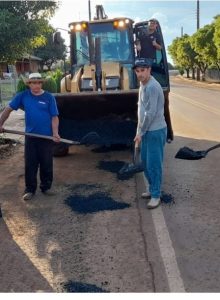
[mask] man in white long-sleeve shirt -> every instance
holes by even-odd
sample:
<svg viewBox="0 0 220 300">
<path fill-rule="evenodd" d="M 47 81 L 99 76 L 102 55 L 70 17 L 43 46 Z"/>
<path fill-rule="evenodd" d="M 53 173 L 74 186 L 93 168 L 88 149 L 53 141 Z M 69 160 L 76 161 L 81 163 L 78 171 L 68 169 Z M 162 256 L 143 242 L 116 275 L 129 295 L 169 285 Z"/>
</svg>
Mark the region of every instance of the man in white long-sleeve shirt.
<svg viewBox="0 0 220 300">
<path fill-rule="evenodd" d="M 138 122 L 136 135 L 134 139 L 136 145 L 141 145 L 141 156 L 144 167 L 144 173 L 149 185 L 149 191 L 143 193 L 142 197 L 150 199 L 147 205 L 148 208 L 156 208 L 160 203 L 163 164 L 164 148 L 166 141 L 167 131 L 167 127 L 164 116 L 164 96 L 163 91 L 159 83 L 151 74 L 151 60 L 140 58 L 135 61 L 134 69 L 136 73 L 137 78 L 140 82 L 138 105 Z"/>
</svg>

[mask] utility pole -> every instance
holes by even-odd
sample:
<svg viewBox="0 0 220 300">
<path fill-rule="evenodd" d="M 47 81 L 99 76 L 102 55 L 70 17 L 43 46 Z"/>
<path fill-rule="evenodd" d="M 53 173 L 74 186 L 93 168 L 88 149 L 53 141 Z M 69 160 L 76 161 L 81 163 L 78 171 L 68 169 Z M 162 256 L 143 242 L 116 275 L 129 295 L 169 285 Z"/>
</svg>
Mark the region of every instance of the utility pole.
<svg viewBox="0 0 220 300">
<path fill-rule="evenodd" d="M 197 30 L 199 30 L 200 26 L 200 5 L 199 0 L 197 0 Z M 197 81 L 200 81 L 200 71 L 198 67 L 197 68 L 196 73 L 196 77 Z"/>
<path fill-rule="evenodd" d="M 89 21 L 91 21 L 91 5 L 90 0 L 88 0 L 88 7 L 89 17 Z"/>
<path fill-rule="evenodd" d="M 181 27 L 181 37 L 183 37 L 183 27 Z"/>
<path fill-rule="evenodd" d="M 200 5 L 199 0 L 197 0 L 197 31 L 200 27 Z"/>
</svg>

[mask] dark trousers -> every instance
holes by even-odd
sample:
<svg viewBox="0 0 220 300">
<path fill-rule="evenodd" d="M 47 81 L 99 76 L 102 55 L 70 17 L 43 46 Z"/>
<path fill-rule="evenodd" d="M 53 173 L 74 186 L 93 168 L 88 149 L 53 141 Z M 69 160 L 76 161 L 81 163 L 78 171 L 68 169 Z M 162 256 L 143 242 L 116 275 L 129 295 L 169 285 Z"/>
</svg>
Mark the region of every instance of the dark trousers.
<svg viewBox="0 0 220 300">
<path fill-rule="evenodd" d="M 39 138 L 35 138 L 26 136 L 25 139 L 25 186 L 26 184 L 25 192 L 35 193 L 37 186 L 37 178 L 38 168 L 40 171 L 40 189 L 43 191 L 50 189 L 52 184 L 53 178 L 53 141 Z"/>
</svg>

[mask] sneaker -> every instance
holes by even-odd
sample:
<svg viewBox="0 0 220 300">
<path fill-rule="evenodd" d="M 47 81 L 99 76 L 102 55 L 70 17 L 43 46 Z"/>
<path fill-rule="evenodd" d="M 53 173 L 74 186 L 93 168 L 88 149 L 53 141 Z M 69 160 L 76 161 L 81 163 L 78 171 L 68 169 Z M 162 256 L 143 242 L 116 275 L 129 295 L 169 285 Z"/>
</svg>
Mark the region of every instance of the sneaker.
<svg viewBox="0 0 220 300">
<path fill-rule="evenodd" d="M 150 198 L 152 199 L 148 202 L 147 207 L 148 209 L 152 209 L 158 207 L 160 204 L 160 198 Z"/>
<path fill-rule="evenodd" d="M 30 200 L 34 197 L 34 193 L 28 192 L 24 194 L 22 198 L 25 202 L 26 201 Z"/>
<path fill-rule="evenodd" d="M 151 197 L 150 193 L 146 192 L 142 193 L 141 197 L 146 199 L 150 199 Z"/>
<path fill-rule="evenodd" d="M 47 189 L 49 190 L 42 191 L 43 194 L 47 196 L 55 196 L 56 194 L 53 190 Z"/>
</svg>

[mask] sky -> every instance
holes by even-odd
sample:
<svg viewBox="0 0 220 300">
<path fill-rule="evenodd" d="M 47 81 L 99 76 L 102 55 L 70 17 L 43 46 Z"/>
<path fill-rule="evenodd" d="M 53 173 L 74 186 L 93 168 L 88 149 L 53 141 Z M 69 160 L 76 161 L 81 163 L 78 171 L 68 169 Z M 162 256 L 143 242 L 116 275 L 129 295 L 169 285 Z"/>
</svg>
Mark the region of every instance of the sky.
<svg viewBox="0 0 220 300">
<path fill-rule="evenodd" d="M 197 31 L 197 0 L 169 1 L 165 0 L 159 1 L 156 0 L 152 1 L 143 0 L 139 1 L 131 0 L 90 0 L 92 19 L 95 14 L 95 6 L 98 4 L 103 5 L 105 12 L 109 18 L 120 17 L 128 17 L 132 19 L 136 22 L 147 20 L 153 17 L 157 19 L 161 26 L 166 48 L 169 46 L 176 37 L 180 37 L 182 33 L 185 34 L 191 35 Z M 89 20 L 88 11 L 88 0 L 64 0 L 60 2 L 60 6 L 55 15 L 50 22 L 55 28 L 62 28 L 68 30 L 68 24 L 75 21 L 84 20 Z M 200 28 L 207 24 L 211 24 L 214 20 L 214 16 L 220 14 L 220 0 L 216 1 L 208 0 L 199 0 L 200 11 L 199 9 L 200 17 L 199 19 L 200 23 Z M 65 39 L 67 47 L 69 44 L 69 40 L 68 33 L 64 31 L 61 31 L 61 35 Z M 172 62 L 167 50 L 168 61 Z"/>
</svg>

